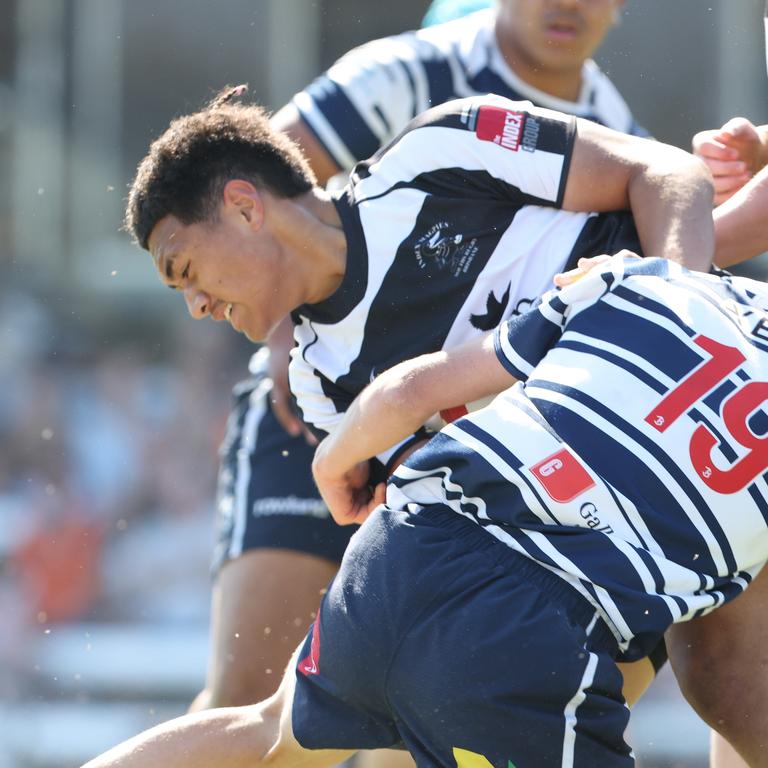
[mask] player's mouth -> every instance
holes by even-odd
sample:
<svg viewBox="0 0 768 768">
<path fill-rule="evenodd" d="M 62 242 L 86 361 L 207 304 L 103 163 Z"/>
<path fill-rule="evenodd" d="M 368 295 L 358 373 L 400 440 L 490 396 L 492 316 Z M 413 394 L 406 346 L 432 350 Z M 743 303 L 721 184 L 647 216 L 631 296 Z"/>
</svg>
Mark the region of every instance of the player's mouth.
<svg viewBox="0 0 768 768">
<path fill-rule="evenodd" d="M 229 322 L 230 326 L 237 332 L 242 332 L 242 330 L 233 314 L 234 310 L 234 306 L 232 303 L 228 303 L 225 308 L 224 315 L 224 319 Z"/>
<path fill-rule="evenodd" d="M 225 321 L 232 323 L 232 317 L 233 303 L 227 303 L 217 300 L 214 304 L 210 313 L 213 320 L 218 322 Z"/>
<path fill-rule="evenodd" d="M 577 38 L 581 32 L 581 24 L 579 19 L 571 16 L 560 15 L 550 17 L 545 20 L 545 29 L 548 35 L 553 41 L 562 42 L 569 42 Z"/>
</svg>

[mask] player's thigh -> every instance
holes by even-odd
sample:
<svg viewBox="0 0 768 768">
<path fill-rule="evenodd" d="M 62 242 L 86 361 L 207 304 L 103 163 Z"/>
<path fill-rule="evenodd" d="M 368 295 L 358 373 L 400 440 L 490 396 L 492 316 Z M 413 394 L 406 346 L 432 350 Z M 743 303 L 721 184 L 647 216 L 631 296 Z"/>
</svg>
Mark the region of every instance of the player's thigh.
<svg viewBox="0 0 768 768">
<path fill-rule="evenodd" d="M 319 605 L 321 595 L 337 570 L 337 563 L 307 553 L 280 549 L 258 549 L 249 551 L 226 564 L 222 569 L 215 584 L 212 604 L 211 653 L 208 680 L 208 691 L 216 706 L 251 703 L 262 700 L 273 693 L 293 651 L 305 635 Z"/>
<path fill-rule="evenodd" d="M 764 722 L 768 720 L 768 623 L 768 569 L 764 569 L 744 593 L 731 602 L 707 615 L 688 622 L 673 625 L 667 633 L 667 643 L 673 668 L 684 691 L 697 699 L 706 696 L 713 686 L 718 688 L 717 697 L 729 700 L 728 706 L 742 704 L 746 706 L 760 705 L 755 715 L 763 712 Z"/>
<path fill-rule="evenodd" d="M 338 766 L 355 754 L 355 750 L 329 749 L 307 749 L 299 744 L 293 732 L 293 707 L 296 684 L 296 669 L 303 644 L 294 652 L 282 677 L 279 689 L 270 701 L 265 703 L 272 714 L 279 709 L 279 735 L 276 743 L 264 761 L 277 766 Z"/>
<path fill-rule="evenodd" d="M 355 763 L 355 768 L 414 768 L 415 763 L 411 755 L 406 751 L 386 749 L 380 750 L 362 751 L 356 756 Z"/>
<path fill-rule="evenodd" d="M 656 673 L 653 663 L 646 657 L 637 661 L 629 663 L 620 663 L 617 665 L 623 676 L 623 681 L 622 693 L 627 703 L 630 707 L 636 703 L 654 680 Z"/>
<path fill-rule="evenodd" d="M 740 757 L 736 751 L 724 738 L 714 731 L 711 731 L 710 752 L 710 764 L 711 768 L 749 768 L 748 764 Z"/>
<path fill-rule="evenodd" d="M 718 731 L 754 766 L 768 766 L 768 644 L 765 640 L 768 635 L 768 571 L 763 570 L 745 593 L 716 611 L 692 621 L 675 625 L 667 632 L 667 640 L 672 666 L 685 697 L 705 722 Z"/>
</svg>

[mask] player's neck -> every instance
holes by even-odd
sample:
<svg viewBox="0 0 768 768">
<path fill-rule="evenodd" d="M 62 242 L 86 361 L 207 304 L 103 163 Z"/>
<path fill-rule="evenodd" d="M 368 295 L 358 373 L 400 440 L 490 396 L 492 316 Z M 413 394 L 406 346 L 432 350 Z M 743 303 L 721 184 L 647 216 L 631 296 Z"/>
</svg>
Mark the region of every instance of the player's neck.
<svg viewBox="0 0 768 768">
<path fill-rule="evenodd" d="M 334 204 L 323 190 L 317 189 L 292 200 L 292 204 L 286 211 L 281 224 L 281 240 L 286 248 L 293 253 L 298 273 L 297 278 L 304 281 L 306 288 L 303 302 L 311 304 L 320 302 L 334 293 L 341 284 L 345 273 L 347 253 L 347 241 L 342 225 Z"/>
<path fill-rule="evenodd" d="M 539 62 L 528 56 L 525 52 L 498 39 L 499 49 L 508 66 L 519 78 L 532 87 L 559 99 L 570 102 L 579 102 L 583 82 L 582 73 L 582 66 L 575 68 L 571 67 L 557 68 L 544 66 Z"/>
</svg>

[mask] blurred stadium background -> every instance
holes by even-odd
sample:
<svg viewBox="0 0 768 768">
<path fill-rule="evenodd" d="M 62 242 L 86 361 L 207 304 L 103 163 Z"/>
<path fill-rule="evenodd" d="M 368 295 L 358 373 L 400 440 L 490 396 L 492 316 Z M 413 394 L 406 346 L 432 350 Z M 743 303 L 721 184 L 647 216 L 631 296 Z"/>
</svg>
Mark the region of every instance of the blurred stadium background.
<svg viewBox="0 0 768 768">
<path fill-rule="evenodd" d="M 119 230 L 126 186 L 149 141 L 176 114 L 197 108 L 225 83 L 249 82 L 258 100 L 275 109 L 346 50 L 366 40 L 419 26 L 427 0 L 157 0 L 0 0 L 0 293 L 0 763 L 0 768 L 69 768 L 150 724 L 182 712 L 201 684 L 205 666 L 216 449 L 223 432 L 230 387 L 242 373 L 249 347 L 226 328 L 187 321 L 179 298 L 159 289 L 147 258 Z M 762 0 L 628 0 L 621 25 L 613 31 L 597 59 L 623 90 L 636 114 L 657 138 L 688 148 L 692 134 L 741 113 L 757 123 L 768 123 L 768 83 L 764 69 Z M 707 731 L 682 701 L 671 676 L 663 675 L 637 710 L 632 737 L 642 767 L 706 765 Z M 762 277 L 766 271 L 759 259 L 750 268 Z"/>
</svg>

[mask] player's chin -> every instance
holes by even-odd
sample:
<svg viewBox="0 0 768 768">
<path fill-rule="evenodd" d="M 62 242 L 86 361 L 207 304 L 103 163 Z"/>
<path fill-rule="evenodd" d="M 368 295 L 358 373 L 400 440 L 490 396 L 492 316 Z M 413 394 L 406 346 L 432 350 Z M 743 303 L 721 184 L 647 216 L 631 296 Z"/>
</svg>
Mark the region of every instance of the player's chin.
<svg viewBox="0 0 768 768">
<path fill-rule="evenodd" d="M 234 329 L 246 336 L 248 340 L 254 343 L 261 343 L 265 342 L 269 334 L 266 332 L 259 330 L 253 330 L 247 327 L 240 329 Z"/>
<path fill-rule="evenodd" d="M 245 335 L 248 340 L 254 343 L 263 343 L 267 338 L 272 329 L 268 324 L 257 322 L 250 318 L 241 316 L 235 317 L 234 312 L 231 324 L 234 330 Z"/>
</svg>

